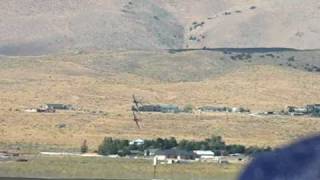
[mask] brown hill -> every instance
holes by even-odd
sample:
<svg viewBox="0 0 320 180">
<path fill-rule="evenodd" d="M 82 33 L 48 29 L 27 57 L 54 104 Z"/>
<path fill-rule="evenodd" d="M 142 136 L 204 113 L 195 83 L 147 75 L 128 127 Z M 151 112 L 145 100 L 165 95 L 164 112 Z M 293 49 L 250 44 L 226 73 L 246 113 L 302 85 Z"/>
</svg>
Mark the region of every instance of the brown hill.
<svg viewBox="0 0 320 180">
<path fill-rule="evenodd" d="M 213 1 L 203 0 L 195 2 L 191 0 L 178 1 L 174 0 L 157 0 L 153 1 L 143 0 L 110 0 L 106 1 L 100 0 L 88 1 L 72 0 L 59 0 L 55 1 L 47 0 L 27 0 L 23 1 L 13 0 L 0 3 L 0 53 L 11 55 L 32 55 L 45 54 L 60 51 L 64 51 L 132 49 L 158 49 L 199 48 L 208 47 L 212 48 L 223 47 L 286 47 L 302 49 L 319 49 L 319 37 L 320 27 L 317 23 L 320 19 L 319 1 L 313 0 L 305 0 L 301 6 L 301 1 L 297 0 L 283 1 L 272 0 L 268 1 L 260 0 L 217 0 Z"/>
<path fill-rule="evenodd" d="M 34 0 L 21 1 L 16 0 L 1 3 L 0 22 L 0 53 L 6 54 L 33 55 L 48 53 L 65 50 L 79 50 L 83 49 L 87 50 L 106 49 L 153 49 L 180 48 L 183 44 L 183 28 L 172 15 L 151 1 L 143 0 L 132 1 L 124 0 L 119 1 L 117 0 L 108 1 L 98 0 L 94 1 L 64 0 L 53 1 L 47 0 L 42 1 Z"/>
</svg>

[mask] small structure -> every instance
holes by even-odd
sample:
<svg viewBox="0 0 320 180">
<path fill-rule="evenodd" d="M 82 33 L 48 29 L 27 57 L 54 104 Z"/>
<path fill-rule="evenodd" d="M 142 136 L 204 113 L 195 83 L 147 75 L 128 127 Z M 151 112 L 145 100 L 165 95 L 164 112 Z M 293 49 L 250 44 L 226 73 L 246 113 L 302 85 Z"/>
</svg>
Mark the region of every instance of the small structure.
<svg viewBox="0 0 320 180">
<path fill-rule="evenodd" d="M 288 106 L 287 109 L 288 114 L 291 115 L 295 116 L 310 115 L 316 117 L 320 117 L 320 104 L 309 104 L 304 107 L 300 107 Z"/>
<path fill-rule="evenodd" d="M 232 110 L 232 112 L 239 113 L 248 113 L 251 111 L 249 109 L 241 107 L 233 107 Z"/>
<path fill-rule="evenodd" d="M 36 112 L 45 113 L 53 113 L 57 111 L 55 110 L 71 110 L 75 109 L 71 106 L 73 105 L 57 104 L 45 104 L 47 105 L 43 105 L 36 109 Z M 31 112 L 30 109 L 29 111 L 25 111 L 27 112 Z"/>
<path fill-rule="evenodd" d="M 42 113 L 54 113 L 57 111 L 54 109 L 49 109 L 46 107 L 41 107 L 37 109 L 37 112 Z"/>
<path fill-rule="evenodd" d="M 225 156 L 214 156 L 213 160 L 212 158 L 213 162 L 220 164 L 228 164 L 229 162 L 227 157 Z"/>
<path fill-rule="evenodd" d="M 236 107 L 233 107 L 232 110 L 233 113 L 237 113 L 240 112 L 240 108 Z"/>
<path fill-rule="evenodd" d="M 241 113 L 250 112 L 250 110 L 242 107 L 236 107 L 230 108 L 230 107 L 214 106 L 205 106 L 198 108 L 201 112 L 230 112 L 237 113 L 235 112 Z"/>
<path fill-rule="evenodd" d="M 307 112 L 311 114 L 311 115 L 316 117 L 320 117 L 320 104 L 314 104 L 312 105 L 308 105 L 306 106 Z"/>
<path fill-rule="evenodd" d="M 296 107 L 294 106 L 288 106 L 287 109 L 288 113 L 293 113 L 295 111 Z"/>
<path fill-rule="evenodd" d="M 25 112 L 31 113 L 35 113 L 39 111 L 36 109 L 25 109 Z"/>
<path fill-rule="evenodd" d="M 61 110 L 68 110 L 72 109 L 72 105 L 58 104 L 46 104 L 46 108 L 48 109 Z"/>
<path fill-rule="evenodd" d="M 274 111 L 268 111 L 259 113 L 261 115 L 276 115 L 276 112 Z"/>
<path fill-rule="evenodd" d="M 160 161 L 166 161 L 166 159 L 169 163 L 169 161 L 178 162 L 181 160 L 194 160 L 196 158 L 196 154 L 190 151 L 181 150 L 175 149 L 171 149 L 169 150 L 162 150 L 158 151 L 155 153 L 156 155 L 155 157 Z"/>
<path fill-rule="evenodd" d="M 299 107 L 289 106 L 288 105 L 287 110 L 290 115 L 296 116 L 300 116 L 303 115 L 308 114 L 308 109 L 305 107 Z"/>
<path fill-rule="evenodd" d="M 8 154 L 6 153 L 4 153 L 0 152 L 0 161 L 3 161 L 11 159 L 10 158 Z"/>
<path fill-rule="evenodd" d="M 205 112 L 230 112 L 233 110 L 230 108 L 226 107 L 222 107 L 208 106 L 205 106 L 198 108 L 200 111 Z"/>
<path fill-rule="evenodd" d="M 239 153 L 234 153 L 236 154 L 230 154 L 228 158 L 226 160 L 231 163 L 244 163 L 248 161 L 249 159 L 249 157 L 243 154 Z"/>
<path fill-rule="evenodd" d="M 131 142 L 130 140 L 129 145 L 135 145 L 140 146 L 144 144 L 144 140 L 142 139 L 137 139 L 132 141 Z"/>
<path fill-rule="evenodd" d="M 142 112 L 154 112 L 171 113 L 176 113 L 180 112 L 180 110 L 178 106 L 177 105 L 167 104 L 159 104 L 155 105 L 149 104 L 150 105 L 146 105 L 140 106 L 138 110 Z"/>
<path fill-rule="evenodd" d="M 312 114 L 312 116 L 316 117 L 320 117 L 320 108 L 318 108 L 314 110 Z"/>
<path fill-rule="evenodd" d="M 77 153 L 63 152 L 40 152 L 41 155 L 50 156 L 81 156 L 81 153 Z"/>
<path fill-rule="evenodd" d="M 150 156 L 154 156 L 157 154 L 155 153 L 159 151 L 159 149 L 148 149 L 144 151 L 144 155 L 145 157 Z"/>
<path fill-rule="evenodd" d="M 215 153 L 213 151 L 203 150 L 196 150 L 194 151 L 193 151 L 198 157 L 200 160 L 212 160 L 214 159 Z"/>
<path fill-rule="evenodd" d="M 2 151 L 1 149 L 0 154 L 0 161 L 9 161 L 14 160 L 20 157 L 22 155 L 17 151 Z"/>
<path fill-rule="evenodd" d="M 120 156 L 116 154 L 117 155 L 109 155 L 106 157 L 111 158 L 119 158 Z"/>
</svg>

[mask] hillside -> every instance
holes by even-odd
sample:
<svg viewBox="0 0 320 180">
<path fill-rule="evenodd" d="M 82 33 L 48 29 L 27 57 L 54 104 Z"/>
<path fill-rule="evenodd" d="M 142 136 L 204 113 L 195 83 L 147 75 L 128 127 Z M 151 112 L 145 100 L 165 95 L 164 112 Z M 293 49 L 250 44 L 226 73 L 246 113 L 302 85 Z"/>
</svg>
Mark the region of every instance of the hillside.
<svg viewBox="0 0 320 180">
<path fill-rule="evenodd" d="M 105 49 L 156 49 L 179 48 L 183 46 L 183 28 L 172 15 L 151 1 L 145 0 L 130 1 L 126 0 L 114 0 L 110 1 L 98 0 L 93 1 L 65 0 L 52 1 L 48 0 L 41 1 L 37 0 L 30 0 L 24 1 L 14 0 L 1 3 L 0 22 L 0 53 L 12 55 L 34 55 L 50 53 L 58 51 L 94 50 Z"/>
<path fill-rule="evenodd" d="M 132 93 L 143 98 L 144 103 L 171 103 L 183 106 L 187 104 L 191 104 L 197 107 L 207 105 L 219 105 L 248 107 L 253 111 L 280 110 L 289 105 L 301 106 L 320 102 L 319 92 L 320 88 L 319 60 L 320 51 L 307 51 L 277 50 L 260 49 L 255 52 L 251 49 L 246 50 L 228 49 L 229 50 L 187 51 L 180 52 L 166 51 L 105 51 L 97 53 L 83 53 L 30 57 L 14 57 L 0 56 L 0 98 L 1 104 L 0 115 L 0 143 L 32 143 L 64 145 L 77 147 L 85 139 L 89 139 L 90 145 L 95 146 L 106 136 L 112 136 L 122 138 L 149 138 L 175 136 L 180 139 L 184 138 L 193 139 L 203 139 L 213 134 L 224 136 L 228 143 L 239 143 L 251 145 L 277 145 L 285 143 L 299 137 L 319 132 L 319 119 L 307 117 L 282 117 L 274 116 L 263 118 L 245 115 L 233 114 L 227 115 L 223 114 L 203 115 L 200 119 L 197 115 L 179 114 L 175 115 L 157 114 L 142 114 L 144 129 L 137 129 L 131 118 Z M 85 111 L 81 112 L 60 112 L 55 114 L 27 113 L 22 110 L 28 108 L 37 107 L 46 103 L 60 103 L 71 104 Z M 66 128 L 59 128 L 59 124 L 65 124 Z"/>
<path fill-rule="evenodd" d="M 242 52 L 213 50 L 211 51 L 197 51 L 175 52 L 159 51 L 155 52 L 149 51 L 118 51 L 83 54 L 69 54 L 50 56 L 28 57 L 8 57 L 4 56 L 0 57 L 1 93 L 4 99 L 3 104 L 11 102 L 21 106 L 38 105 L 45 102 L 56 101 L 65 101 L 97 108 L 117 109 L 117 103 L 121 106 L 125 105 L 130 108 L 130 98 L 133 93 L 145 96 L 148 101 L 160 101 L 182 104 L 192 103 L 201 105 L 215 102 L 221 104 L 226 103 L 230 105 L 244 105 L 254 109 L 269 109 L 268 103 L 278 108 L 282 108 L 286 105 L 302 105 L 306 103 L 315 103 L 320 100 L 317 92 L 320 67 L 320 51 L 278 51 L 250 53 Z M 113 108 L 106 108 L 113 103 Z"/>
<path fill-rule="evenodd" d="M 52 53 L 64 51 L 84 51 L 93 52 L 98 50 L 141 49 L 147 50 L 188 48 L 249 47 L 286 47 L 300 49 L 319 49 L 319 45 L 320 19 L 320 3 L 315 0 L 305 0 L 302 7 L 300 0 L 281 1 L 273 0 L 217 0 L 213 1 L 203 0 L 195 2 L 191 0 L 178 1 L 174 0 L 137 0 L 133 1 L 127 0 L 95 0 L 90 2 L 77 0 L 59 0 L 55 1 L 47 0 L 13 0 L 0 3 L 0 54 L 15 55 L 35 55 Z"/>
<path fill-rule="evenodd" d="M 214 1 L 204 0 L 194 4 L 192 0 L 188 0 L 183 3 L 179 1 L 171 1 L 170 4 L 176 8 L 172 8 L 171 12 L 176 15 L 179 19 L 183 19 L 185 30 L 185 47 L 193 48 L 212 47 L 210 48 L 223 47 L 235 47 L 239 48 L 248 47 L 288 47 L 300 49 L 319 49 L 319 31 L 320 27 L 317 22 L 320 20 L 320 6 L 319 1 L 313 0 L 307 0 L 302 2 L 298 0 L 283 1 L 271 0 L 220 0 Z"/>
</svg>

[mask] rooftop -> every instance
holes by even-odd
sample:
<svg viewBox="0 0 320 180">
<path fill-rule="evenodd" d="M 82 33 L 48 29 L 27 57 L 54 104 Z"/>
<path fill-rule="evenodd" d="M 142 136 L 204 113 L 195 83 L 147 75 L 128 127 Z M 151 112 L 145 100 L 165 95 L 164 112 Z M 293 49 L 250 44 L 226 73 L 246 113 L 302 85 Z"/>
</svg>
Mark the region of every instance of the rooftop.
<svg viewBox="0 0 320 180">
<path fill-rule="evenodd" d="M 192 152 L 196 153 L 194 154 L 201 155 L 207 155 L 214 156 L 214 152 L 210 151 L 202 150 L 196 150 Z"/>
<path fill-rule="evenodd" d="M 157 155 L 161 155 L 170 156 L 168 155 L 173 156 L 171 155 L 176 156 L 194 156 L 195 154 L 193 152 L 189 151 L 174 149 L 170 149 L 168 150 L 160 150 L 155 153 Z"/>
</svg>

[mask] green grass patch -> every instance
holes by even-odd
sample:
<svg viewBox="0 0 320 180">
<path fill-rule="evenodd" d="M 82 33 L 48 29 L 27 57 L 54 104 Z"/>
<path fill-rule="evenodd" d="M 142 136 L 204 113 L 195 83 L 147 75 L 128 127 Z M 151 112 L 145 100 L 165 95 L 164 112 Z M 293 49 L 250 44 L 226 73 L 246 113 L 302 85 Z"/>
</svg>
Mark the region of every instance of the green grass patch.
<svg viewBox="0 0 320 180">
<path fill-rule="evenodd" d="M 0 163 L 0 173 L 2 177 L 42 177 L 63 178 L 67 178 L 110 179 L 153 179 L 153 168 L 151 160 L 125 159 L 98 158 L 78 157 L 45 157 L 39 156 L 27 162 L 6 162 Z M 231 180 L 235 179 L 241 168 L 241 165 L 236 165 L 232 164 L 226 165 L 220 165 L 212 163 L 191 163 L 189 164 L 159 165 L 157 169 L 157 178 L 161 179 L 184 180 Z"/>
</svg>

